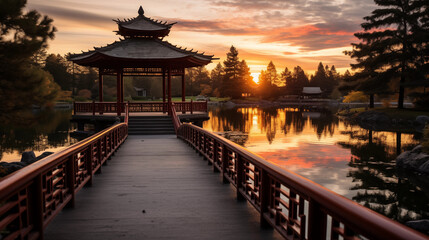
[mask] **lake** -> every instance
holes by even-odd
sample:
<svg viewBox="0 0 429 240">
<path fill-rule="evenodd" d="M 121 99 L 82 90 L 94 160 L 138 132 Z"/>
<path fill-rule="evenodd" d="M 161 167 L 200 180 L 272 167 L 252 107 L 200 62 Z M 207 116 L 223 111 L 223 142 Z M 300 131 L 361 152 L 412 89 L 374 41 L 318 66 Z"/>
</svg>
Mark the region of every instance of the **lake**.
<svg viewBox="0 0 429 240">
<path fill-rule="evenodd" d="M 429 218 L 429 180 L 426 176 L 396 169 L 395 160 L 398 152 L 409 150 L 420 143 L 421 134 L 408 134 L 392 132 L 383 132 L 369 131 L 338 117 L 328 110 L 316 112 L 312 111 L 302 111 L 298 109 L 254 108 L 211 108 L 209 112 L 210 120 L 204 122 L 203 128 L 224 134 L 228 138 L 273 163 L 283 168 L 299 174 L 335 192 L 400 222 L 412 220 Z"/>
<path fill-rule="evenodd" d="M 6 162 L 20 161 L 22 152 L 27 151 L 34 151 L 37 156 L 46 151 L 56 152 L 79 141 L 78 139 L 71 137 L 70 133 L 74 131 L 76 126 L 70 122 L 72 114 L 72 110 L 36 110 L 34 111 L 8 114 L 8 119 L 1 121 L 0 128 L 0 161 L 8 161 Z"/>
</svg>

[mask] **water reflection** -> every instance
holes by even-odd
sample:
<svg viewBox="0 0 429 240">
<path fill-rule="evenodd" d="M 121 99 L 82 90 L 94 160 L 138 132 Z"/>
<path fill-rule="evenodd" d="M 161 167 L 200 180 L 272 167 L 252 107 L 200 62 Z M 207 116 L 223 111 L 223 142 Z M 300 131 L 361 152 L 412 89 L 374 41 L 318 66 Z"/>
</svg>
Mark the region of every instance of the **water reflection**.
<svg viewBox="0 0 429 240">
<path fill-rule="evenodd" d="M 349 123 L 339 118 L 328 110 L 316 112 L 297 109 L 275 109 L 243 108 L 225 109 L 217 108 L 209 111 L 210 120 L 204 123 L 203 127 L 216 132 L 237 131 L 245 134 L 247 138 L 238 143 L 268 160 L 286 169 L 293 171 L 342 195 L 400 222 L 416 219 L 429 218 L 429 181 L 420 179 L 415 173 L 403 172 L 398 172 L 395 166 L 395 158 L 399 152 L 410 149 L 419 143 L 420 134 L 370 131 Z"/>
<path fill-rule="evenodd" d="M 70 122 L 72 111 L 62 111 L 46 110 L 44 111 L 15 113 L 9 116 L 9 121 L 4 121 L 0 126 L 0 161 L 20 161 L 21 153 L 25 151 L 34 151 L 38 155 L 45 150 L 54 151 L 59 148 L 70 145 L 78 141 L 70 137 L 69 133 L 75 128 Z"/>
</svg>

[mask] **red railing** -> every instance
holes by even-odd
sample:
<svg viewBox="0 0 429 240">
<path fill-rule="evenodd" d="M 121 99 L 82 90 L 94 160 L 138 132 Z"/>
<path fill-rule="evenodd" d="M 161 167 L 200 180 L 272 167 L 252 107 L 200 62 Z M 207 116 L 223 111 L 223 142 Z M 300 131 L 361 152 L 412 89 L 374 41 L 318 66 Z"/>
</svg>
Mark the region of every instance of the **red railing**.
<svg viewBox="0 0 429 240">
<path fill-rule="evenodd" d="M 120 103 L 119 106 L 120 109 L 118 109 L 118 104 L 115 102 L 74 102 L 74 113 L 91 113 L 94 115 L 97 113 L 123 113 L 125 109 L 125 103 Z M 129 102 L 129 112 L 167 112 L 168 107 L 168 103 L 160 102 Z M 176 112 L 181 112 L 185 113 L 190 111 L 191 115 L 194 111 L 199 112 L 207 112 L 207 102 L 174 102 Z"/>
<path fill-rule="evenodd" d="M 237 199 L 246 199 L 260 214 L 261 225 L 271 225 L 284 237 L 288 239 L 341 239 L 362 239 L 362 237 L 370 239 L 429 239 L 428 237 L 339 195 L 303 177 L 272 164 L 234 143 L 211 132 L 190 124 L 182 124 L 178 130 L 178 137 L 187 142 L 204 156 L 213 166 L 213 171 L 221 171 L 224 183 L 231 183 L 236 189 Z"/>
<path fill-rule="evenodd" d="M 178 131 L 179 127 L 180 129 L 181 124 L 180 120 L 177 115 L 176 111 L 174 111 L 176 108 L 175 103 L 172 103 L 172 105 L 170 111 L 173 114 L 171 114 L 174 127 L 176 135 L 177 135 Z"/>
<path fill-rule="evenodd" d="M 126 114 L 124 123 L 117 124 L 61 151 L 51 155 L 16 172 L 0 180 L 0 221 L 1 239 L 42 239 L 44 229 L 49 223 L 66 205 L 74 207 L 75 195 L 84 185 L 92 184 L 93 175 L 97 172 L 101 172 L 101 167 L 114 152 L 124 141 L 128 135 L 128 114 Z"/>
</svg>

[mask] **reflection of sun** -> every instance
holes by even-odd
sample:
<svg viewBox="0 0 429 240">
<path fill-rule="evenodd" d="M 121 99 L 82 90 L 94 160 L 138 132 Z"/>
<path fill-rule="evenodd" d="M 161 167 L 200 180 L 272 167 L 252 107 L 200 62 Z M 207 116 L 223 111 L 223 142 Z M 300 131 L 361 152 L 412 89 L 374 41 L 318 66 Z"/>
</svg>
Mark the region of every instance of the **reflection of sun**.
<svg viewBox="0 0 429 240">
<path fill-rule="evenodd" d="M 259 77 L 260 73 L 252 73 L 250 74 L 253 78 L 253 80 L 257 85 L 259 82 Z"/>
</svg>

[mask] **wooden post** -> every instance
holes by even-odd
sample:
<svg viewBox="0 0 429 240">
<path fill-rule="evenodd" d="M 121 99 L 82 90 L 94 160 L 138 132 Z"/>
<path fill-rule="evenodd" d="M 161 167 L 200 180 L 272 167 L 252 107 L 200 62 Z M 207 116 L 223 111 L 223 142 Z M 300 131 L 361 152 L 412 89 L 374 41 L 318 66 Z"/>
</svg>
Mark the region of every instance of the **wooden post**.
<svg viewBox="0 0 429 240">
<path fill-rule="evenodd" d="M 191 98 L 190 105 L 190 113 L 193 114 L 193 101 Z"/>
<path fill-rule="evenodd" d="M 29 204 L 33 209 L 34 214 L 29 215 L 33 218 L 33 220 L 35 229 L 34 230 L 38 232 L 39 236 L 38 235 L 38 239 L 43 240 L 44 236 L 44 205 L 45 205 L 43 197 L 43 178 L 40 174 L 35 177 L 34 182 L 34 187 L 32 190 L 34 198 Z"/>
<path fill-rule="evenodd" d="M 121 108 L 120 104 L 121 98 L 121 73 L 119 68 L 117 71 L 117 107 L 116 105 L 117 109 L 117 115 L 120 116 L 121 114 Z"/>
<path fill-rule="evenodd" d="M 124 101 L 124 80 L 123 71 L 121 71 L 121 103 L 125 102 Z M 121 105 L 122 107 L 122 104 Z"/>
<path fill-rule="evenodd" d="M 271 192 L 271 188 L 270 181 L 268 173 L 264 170 L 262 168 L 261 172 L 261 176 L 260 197 L 260 225 L 265 228 L 271 225 L 269 223 L 265 218 L 264 215 L 268 211 L 268 207 L 270 203 Z"/>
<path fill-rule="evenodd" d="M 183 67 L 182 72 L 182 97 L 183 107 L 184 105 L 186 100 L 185 83 L 185 70 Z M 183 114 L 187 113 L 186 112 L 185 108 L 183 108 L 182 111 Z"/>
<path fill-rule="evenodd" d="M 165 79 L 166 81 L 165 76 L 165 70 L 163 67 L 162 72 L 162 83 L 163 99 L 163 113 L 166 113 L 165 105 L 166 101 L 166 92 Z"/>
<path fill-rule="evenodd" d="M 75 157 L 77 157 L 73 154 L 67 161 L 66 165 L 67 173 L 66 171 L 66 176 L 67 186 L 69 190 L 71 195 L 71 199 L 69 203 L 66 205 L 69 207 L 74 208 L 75 204 L 75 181 L 76 177 L 75 170 Z"/>
<path fill-rule="evenodd" d="M 308 228 L 308 238 L 309 240 L 316 239 L 324 239 L 326 238 L 326 234 L 327 218 L 325 213 L 323 213 L 318 203 L 312 199 L 310 199 L 309 202 L 309 207 Z"/>
<path fill-rule="evenodd" d="M 73 101 L 73 113 L 75 116 L 77 112 L 76 109 L 77 111 L 76 103 L 77 102 Z"/>
<path fill-rule="evenodd" d="M 99 68 L 99 102 L 103 102 L 103 73 L 102 75 L 103 69 Z"/>
<path fill-rule="evenodd" d="M 229 183 L 229 181 L 226 177 L 225 174 L 227 174 L 227 170 L 229 165 L 228 158 L 228 152 L 225 145 L 223 143 L 222 146 L 222 153 L 221 157 L 222 161 L 222 181 L 224 184 Z"/>
<path fill-rule="evenodd" d="M 92 104 L 92 108 L 93 116 L 95 115 L 95 100 L 93 100 Z"/>
<path fill-rule="evenodd" d="M 243 179 L 244 175 L 243 160 L 241 156 L 242 155 L 238 155 L 235 160 L 236 166 L 236 172 L 237 174 L 236 179 L 236 183 L 237 189 L 236 187 L 237 200 L 240 201 L 244 200 L 244 196 L 242 194 L 240 190 L 242 187 Z"/>
<path fill-rule="evenodd" d="M 169 67 L 168 70 L 168 110 L 170 116 L 171 114 L 171 104 L 172 100 L 171 95 L 171 67 Z"/>
</svg>

